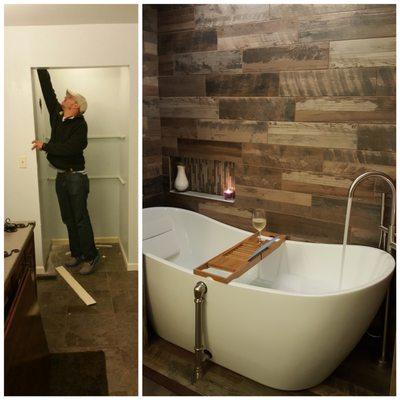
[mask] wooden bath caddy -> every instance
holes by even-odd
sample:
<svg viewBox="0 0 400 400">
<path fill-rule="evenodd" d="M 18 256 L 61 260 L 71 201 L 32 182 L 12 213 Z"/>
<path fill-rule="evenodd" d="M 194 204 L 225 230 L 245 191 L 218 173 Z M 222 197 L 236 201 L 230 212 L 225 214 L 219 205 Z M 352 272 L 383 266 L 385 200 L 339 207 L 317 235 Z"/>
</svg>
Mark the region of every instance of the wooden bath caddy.
<svg viewBox="0 0 400 400">
<path fill-rule="evenodd" d="M 274 237 L 279 236 L 280 240 L 274 243 L 267 249 L 251 261 L 247 261 L 252 255 L 265 241 L 260 244 L 258 240 L 258 233 L 255 234 L 236 244 L 232 247 L 203 264 L 193 270 L 194 274 L 206 277 L 210 277 L 222 283 L 227 283 L 237 278 L 243 274 L 282 245 L 286 239 L 286 235 L 279 235 L 275 233 L 267 232 L 263 232 L 262 235 L 265 236 Z M 221 276 L 207 271 L 208 269 L 223 270 L 226 276 Z"/>
</svg>

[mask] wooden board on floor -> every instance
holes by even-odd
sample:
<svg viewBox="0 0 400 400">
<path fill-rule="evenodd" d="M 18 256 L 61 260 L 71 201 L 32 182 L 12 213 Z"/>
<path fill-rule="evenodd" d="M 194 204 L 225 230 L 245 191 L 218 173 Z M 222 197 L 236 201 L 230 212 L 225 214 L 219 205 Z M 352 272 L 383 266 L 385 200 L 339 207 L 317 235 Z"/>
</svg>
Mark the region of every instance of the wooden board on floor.
<svg viewBox="0 0 400 400">
<path fill-rule="evenodd" d="M 81 299 L 87 306 L 91 305 L 96 304 L 96 302 L 89 294 L 63 266 L 60 266 L 55 268 L 56 270 L 60 275 L 68 284 Z"/>
</svg>

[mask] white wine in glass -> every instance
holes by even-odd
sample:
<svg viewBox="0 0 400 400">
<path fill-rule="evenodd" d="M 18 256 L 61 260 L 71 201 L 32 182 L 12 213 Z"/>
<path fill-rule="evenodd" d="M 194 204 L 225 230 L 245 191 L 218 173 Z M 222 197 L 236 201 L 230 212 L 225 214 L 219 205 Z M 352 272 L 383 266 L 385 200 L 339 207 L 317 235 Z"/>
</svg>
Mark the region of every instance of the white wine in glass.
<svg viewBox="0 0 400 400">
<path fill-rule="evenodd" d="M 253 209 L 252 219 L 252 223 L 254 228 L 259 232 L 258 239 L 260 243 L 262 242 L 261 238 L 261 234 L 262 230 L 266 227 L 266 220 L 265 211 L 260 209 L 255 209 L 254 211 Z"/>
</svg>

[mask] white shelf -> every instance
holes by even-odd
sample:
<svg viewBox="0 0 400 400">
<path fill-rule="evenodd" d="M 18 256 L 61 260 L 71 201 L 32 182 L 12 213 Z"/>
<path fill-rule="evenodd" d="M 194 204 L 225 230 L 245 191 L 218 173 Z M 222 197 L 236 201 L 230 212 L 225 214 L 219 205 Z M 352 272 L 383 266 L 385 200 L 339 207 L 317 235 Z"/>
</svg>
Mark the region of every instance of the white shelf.
<svg viewBox="0 0 400 400">
<path fill-rule="evenodd" d="M 212 194 L 204 193 L 193 191 L 189 191 L 181 192 L 174 190 L 170 190 L 170 193 L 188 196 L 193 197 L 208 199 L 218 201 L 229 203 L 234 203 L 235 199 L 230 200 L 226 200 L 225 201 L 224 196 Z"/>
</svg>

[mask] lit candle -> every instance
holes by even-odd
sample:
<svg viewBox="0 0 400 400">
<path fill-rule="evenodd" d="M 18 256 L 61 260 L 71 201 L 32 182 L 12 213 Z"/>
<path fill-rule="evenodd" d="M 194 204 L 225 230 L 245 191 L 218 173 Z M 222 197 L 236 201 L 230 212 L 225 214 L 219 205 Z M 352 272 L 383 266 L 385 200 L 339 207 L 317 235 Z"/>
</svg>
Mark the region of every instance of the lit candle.
<svg viewBox="0 0 400 400">
<path fill-rule="evenodd" d="M 235 191 L 231 188 L 227 188 L 229 189 L 224 190 L 224 199 L 226 200 L 230 200 L 234 199 L 235 195 Z"/>
</svg>

